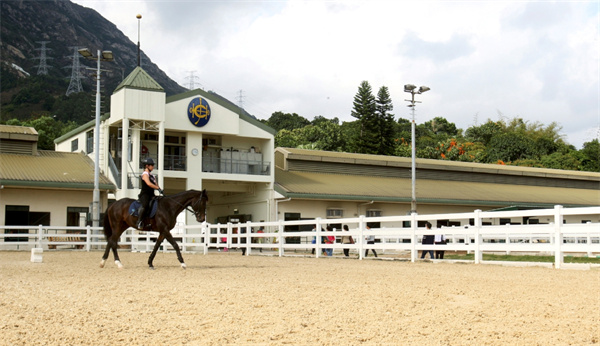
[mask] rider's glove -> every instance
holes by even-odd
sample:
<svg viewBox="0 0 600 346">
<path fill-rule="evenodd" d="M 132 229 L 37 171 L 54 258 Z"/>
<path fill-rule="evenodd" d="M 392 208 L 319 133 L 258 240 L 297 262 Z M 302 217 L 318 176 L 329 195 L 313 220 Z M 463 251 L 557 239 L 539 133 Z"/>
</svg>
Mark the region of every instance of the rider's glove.
<svg viewBox="0 0 600 346">
<path fill-rule="evenodd" d="M 163 190 L 159 188 L 158 191 L 159 193 L 164 195 L 164 191 Z"/>
</svg>

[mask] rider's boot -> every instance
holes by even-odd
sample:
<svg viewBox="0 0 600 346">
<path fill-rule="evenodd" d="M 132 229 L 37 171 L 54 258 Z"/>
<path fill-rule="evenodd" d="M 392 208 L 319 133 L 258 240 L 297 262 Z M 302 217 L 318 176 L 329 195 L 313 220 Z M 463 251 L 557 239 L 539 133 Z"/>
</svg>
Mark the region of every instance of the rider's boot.
<svg viewBox="0 0 600 346">
<path fill-rule="evenodd" d="M 140 206 L 138 210 L 138 215 L 137 228 L 141 230 L 143 230 L 144 226 L 143 221 L 144 217 L 144 213 L 145 209 L 143 206 Z"/>
</svg>

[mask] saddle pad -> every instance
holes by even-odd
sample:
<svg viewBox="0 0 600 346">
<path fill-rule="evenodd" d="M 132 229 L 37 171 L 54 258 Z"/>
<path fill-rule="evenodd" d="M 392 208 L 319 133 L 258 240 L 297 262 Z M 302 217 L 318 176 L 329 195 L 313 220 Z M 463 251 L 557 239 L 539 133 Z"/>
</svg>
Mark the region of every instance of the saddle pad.
<svg viewBox="0 0 600 346">
<path fill-rule="evenodd" d="M 141 204 L 137 199 L 136 201 L 132 202 L 129 209 L 129 214 L 136 217 L 138 216 L 138 210 Z M 157 211 L 158 204 L 158 200 L 155 198 L 153 198 L 150 203 L 150 214 L 146 217 L 152 218 L 154 217 Z"/>
</svg>

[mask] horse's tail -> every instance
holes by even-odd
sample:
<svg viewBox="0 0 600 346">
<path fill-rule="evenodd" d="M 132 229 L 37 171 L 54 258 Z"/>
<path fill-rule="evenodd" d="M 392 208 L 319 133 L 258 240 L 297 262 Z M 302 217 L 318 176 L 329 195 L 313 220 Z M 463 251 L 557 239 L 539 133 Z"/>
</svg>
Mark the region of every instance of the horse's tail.
<svg viewBox="0 0 600 346">
<path fill-rule="evenodd" d="M 108 208 L 107 211 L 105 213 L 103 223 L 103 229 L 106 239 L 108 240 L 112 234 L 112 229 L 110 224 Z"/>
</svg>

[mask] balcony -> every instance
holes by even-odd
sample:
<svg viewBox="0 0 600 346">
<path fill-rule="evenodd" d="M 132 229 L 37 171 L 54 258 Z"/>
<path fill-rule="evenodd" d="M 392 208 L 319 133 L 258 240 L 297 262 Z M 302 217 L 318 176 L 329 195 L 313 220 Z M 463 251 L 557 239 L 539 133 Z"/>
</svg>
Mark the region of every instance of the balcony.
<svg viewBox="0 0 600 346">
<path fill-rule="evenodd" d="M 163 170 L 180 171 L 186 171 L 186 164 L 187 156 L 181 155 L 164 155 L 164 165 Z M 155 169 L 159 168 L 160 166 L 157 155 L 145 154 L 147 155 L 143 155 L 139 167 L 140 169 L 144 169 L 144 163 L 143 163 L 146 158 L 152 158 L 155 162 Z"/>
<path fill-rule="evenodd" d="M 202 161 L 202 172 L 234 174 L 255 175 L 270 175 L 270 162 L 250 160 L 225 158 L 209 157 L 204 157 Z"/>
</svg>

